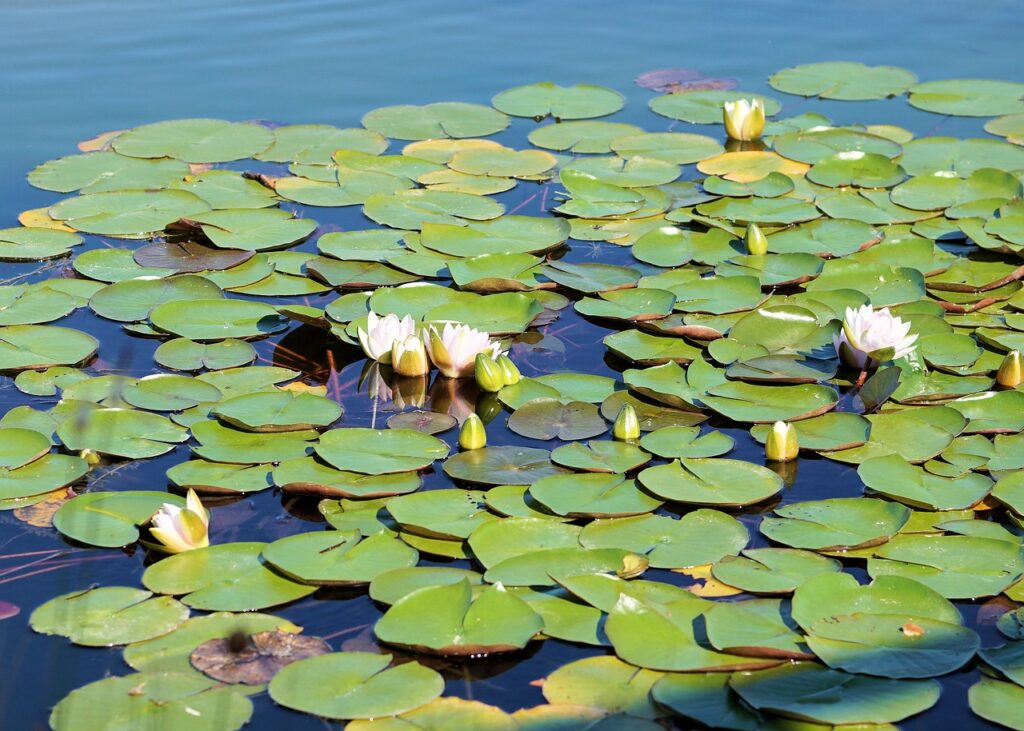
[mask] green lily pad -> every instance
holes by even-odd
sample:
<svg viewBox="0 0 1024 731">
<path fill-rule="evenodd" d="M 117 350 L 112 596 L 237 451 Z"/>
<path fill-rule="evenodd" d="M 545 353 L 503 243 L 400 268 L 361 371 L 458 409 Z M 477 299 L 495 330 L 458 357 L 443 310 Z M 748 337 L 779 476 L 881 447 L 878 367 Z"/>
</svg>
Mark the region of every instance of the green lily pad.
<svg viewBox="0 0 1024 731">
<path fill-rule="evenodd" d="M 530 144 L 545 149 L 578 153 L 607 153 L 611 151 L 611 142 L 624 136 L 638 134 L 645 130 L 631 124 L 596 121 L 570 121 L 540 127 L 531 132 L 528 137 Z"/>
<path fill-rule="evenodd" d="M 758 716 L 739 702 L 738 696 L 730 690 L 728 683 L 730 677 L 727 673 L 682 674 L 667 674 L 658 681 L 651 690 L 651 697 L 659 704 L 686 718 L 700 722 L 711 728 L 735 729 L 739 731 L 753 731 L 760 725 Z"/>
<path fill-rule="evenodd" d="M 194 299 L 167 302 L 158 306 L 151 311 L 150 318 L 156 328 L 178 336 L 200 341 L 214 341 L 232 338 L 251 338 L 265 336 L 284 329 L 288 321 L 272 307 L 263 303 L 233 299 Z"/>
<path fill-rule="evenodd" d="M 98 647 L 139 642 L 164 635 L 180 626 L 188 618 L 189 609 L 171 597 L 155 597 L 148 591 L 127 587 L 98 587 L 61 595 L 45 603 L 34 611 L 29 620 L 32 629 L 42 634 L 66 636 L 75 644 Z"/>
<path fill-rule="evenodd" d="M 253 715 L 252 702 L 229 686 L 218 686 L 208 678 L 191 674 L 172 672 L 148 672 L 102 679 L 73 690 L 57 703 L 50 715 L 49 724 L 54 731 L 70 731 L 74 729 L 108 729 L 142 723 L 155 730 L 234 731 L 243 727 Z"/>
<path fill-rule="evenodd" d="M 106 408 L 80 412 L 63 421 L 57 428 L 57 434 L 68 449 L 79 451 L 89 449 L 105 454 L 132 459 L 154 457 L 171 451 L 178 444 L 187 440 L 189 431 L 158 415 L 124 408 Z"/>
<path fill-rule="evenodd" d="M 542 618 L 524 601 L 499 585 L 486 588 L 475 596 L 469 581 L 464 579 L 458 583 L 418 589 L 397 600 L 377 623 L 374 630 L 377 638 L 386 643 L 442 655 L 485 655 L 522 649 L 545 626 Z"/>
<path fill-rule="evenodd" d="M 132 491 L 123 493 L 97 492 L 81 494 L 62 504 L 53 517 L 54 527 L 64 535 L 81 543 L 95 546 L 116 548 L 134 543 L 139 537 L 138 526 L 148 523 L 165 502 L 184 508 L 184 499 L 167 493 L 151 491 Z"/>
<path fill-rule="evenodd" d="M 969 508 L 986 497 L 992 489 L 994 483 L 986 477 L 975 473 L 968 473 L 957 478 L 944 477 L 927 472 L 924 468 L 911 465 L 898 455 L 889 455 L 869 459 L 858 467 L 858 475 L 867 487 L 873 491 L 917 508 L 932 510 L 953 510 Z"/>
<path fill-rule="evenodd" d="M 335 498 L 373 498 L 404 494 L 414 491 L 420 487 L 420 477 L 414 473 L 401 473 L 381 475 L 368 475 L 338 470 L 323 464 L 312 457 L 298 457 L 282 461 L 273 471 L 273 481 L 287 493 Z"/>
<path fill-rule="evenodd" d="M 327 531 L 293 535 L 270 543 L 262 551 L 262 558 L 273 567 L 290 578 L 308 584 L 336 586 L 351 586 L 368 584 L 378 575 L 386 571 L 413 566 L 418 561 L 418 552 L 399 540 L 380 533 L 361 540 L 358 531 Z"/>
<path fill-rule="evenodd" d="M 413 662 L 389 668 L 392 656 L 365 652 L 338 652 L 326 654 L 292 663 L 280 671 L 270 683 L 269 692 L 274 702 L 292 709 L 332 719 L 364 719 L 394 715 L 418 708 L 437 698 L 445 688 L 441 674 Z"/>
<path fill-rule="evenodd" d="M 27 369 L 37 369 L 63 365 L 73 366 L 88 360 L 98 349 L 99 343 L 94 337 L 86 333 L 69 328 L 49 325 L 16 325 L 8 327 L 0 327 L 0 371 L 19 371 Z"/>
<path fill-rule="evenodd" d="M 747 657 L 716 651 L 707 639 L 699 637 L 694 627 L 696 620 L 708 610 L 708 606 L 687 600 L 665 603 L 645 602 L 623 594 L 609 613 L 605 629 L 617 655 L 624 660 L 638 666 L 656 670 L 694 672 L 723 671 L 769 667 L 778 664 L 778 660 Z"/>
<path fill-rule="evenodd" d="M 608 518 L 650 513 L 662 505 L 662 501 L 649 495 L 638 488 L 634 480 L 630 480 L 619 474 L 573 474 L 551 476 L 542 478 L 531 485 L 529 493 L 532 498 L 557 515 L 576 518 L 581 517 Z"/>
<path fill-rule="evenodd" d="M 1024 561 L 1017 544 L 996 539 L 962 535 L 901 535 L 874 551 L 874 556 L 868 560 L 868 572 L 873 577 L 892 575 L 911 578 L 950 598 L 970 598 L 996 595 L 1024 576 Z"/>
<path fill-rule="evenodd" d="M 153 309 L 159 305 L 177 300 L 196 299 L 213 299 L 223 296 L 219 287 L 203 277 L 187 275 L 162 279 L 131 279 L 111 284 L 99 290 L 90 300 L 90 307 L 99 315 L 116 321 L 127 322 L 146 320 Z"/>
<path fill-rule="evenodd" d="M 806 97 L 817 96 L 827 99 L 854 101 L 885 98 L 901 94 L 917 81 L 916 75 L 905 69 L 892 66 L 869 66 L 854 62 L 823 62 L 790 67 L 777 72 L 769 78 L 769 84 L 777 90 Z"/>
<path fill-rule="evenodd" d="M 548 81 L 511 88 L 496 95 L 492 100 L 494 107 L 500 111 L 513 116 L 541 119 L 549 115 L 557 119 L 582 119 L 605 116 L 621 109 L 625 103 L 621 94 L 610 88 L 581 83 L 567 88 Z"/>
<path fill-rule="evenodd" d="M 526 253 L 539 254 L 562 245 L 569 235 L 569 224 L 561 219 L 539 219 L 530 217 L 509 215 L 496 218 L 490 221 L 474 221 L 461 225 L 437 223 L 427 223 L 422 228 L 420 240 L 423 246 L 447 255 L 464 257 L 492 253 Z"/>
<path fill-rule="evenodd" d="M 848 449 L 859 446 L 867 441 L 871 427 L 871 422 L 861 415 L 847 412 L 831 412 L 814 418 L 794 422 L 790 425 L 797 431 L 799 447 L 821 452 Z M 760 443 L 764 444 L 771 429 L 769 424 L 757 424 L 751 430 L 751 436 Z"/>
<path fill-rule="evenodd" d="M 643 470 L 638 477 L 643 486 L 663 499 L 690 504 L 723 507 L 735 507 L 753 504 L 772 497 L 783 489 L 782 479 L 775 473 L 767 468 L 744 461 L 720 458 L 687 458 Z"/>
<path fill-rule="evenodd" d="M 327 426 L 335 422 L 342 415 L 342 407 L 334 401 L 311 393 L 278 391 L 248 394 L 234 397 L 221 402 L 211 411 L 215 416 L 230 425 L 247 431 L 266 432 L 288 432 Z"/>
<path fill-rule="evenodd" d="M 930 708 L 938 701 L 941 691 L 936 680 L 895 680 L 848 674 L 826 668 L 814 663 L 796 663 L 758 672 L 743 672 L 732 675 L 729 682 L 731 688 L 748 704 L 756 709 L 781 714 L 821 724 L 880 724 L 896 722 Z"/>
<path fill-rule="evenodd" d="M 576 442 L 559 447 L 551 453 L 551 458 L 555 463 L 578 471 L 602 473 L 624 473 L 642 465 L 651 459 L 650 455 L 642 449 L 632 444 L 616 441 L 604 441 L 592 440 L 585 445 Z"/>
<path fill-rule="evenodd" d="M 449 457 L 444 464 L 444 472 L 454 479 L 476 484 L 495 485 L 513 485 L 530 484 L 543 477 L 555 474 L 563 474 L 569 471 L 552 463 L 548 450 L 510 446 L 499 446 L 465 451 Z"/>
<path fill-rule="evenodd" d="M 504 129 L 509 125 L 509 118 L 499 111 L 482 105 L 457 102 L 442 102 L 420 106 L 401 105 L 378 108 L 364 115 L 361 123 L 368 129 L 385 136 L 405 140 L 423 140 L 439 138 L 463 138 L 488 136 Z"/>
<path fill-rule="evenodd" d="M 172 157 L 191 163 L 205 163 L 222 162 L 250 157 L 264 150 L 273 143 L 273 133 L 268 129 L 258 125 L 246 123 L 234 123 L 212 119 L 182 119 L 143 125 L 119 134 L 111 144 L 117 153 L 131 157 L 150 158 Z"/>
<path fill-rule="evenodd" d="M 448 454 L 448 446 L 436 437 L 413 430 L 401 429 L 380 430 L 360 428 L 346 428 L 328 431 L 321 438 L 316 448 L 317 454 L 338 469 L 368 474 L 384 474 L 424 469 L 437 459 L 444 459 Z"/>
<path fill-rule="evenodd" d="M 545 699 L 552 705 L 568 704 L 590 706 L 601 709 L 606 713 L 624 713 L 632 717 L 647 719 L 659 718 L 663 712 L 655 706 L 650 697 L 652 686 L 665 674 L 630 665 L 613 656 L 597 656 L 584 658 L 561 666 L 548 675 L 542 687 Z"/>
<path fill-rule="evenodd" d="M 49 161 L 33 169 L 28 175 L 28 182 L 38 188 L 64 193 L 79 191 L 85 193 L 106 192 L 118 190 L 164 188 L 189 174 L 188 164 L 177 160 L 163 159 L 152 160 L 135 158 L 109 151 L 98 151 L 82 154 L 72 155 Z"/>
<path fill-rule="evenodd" d="M 280 576 L 266 567 L 261 559 L 261 552 L 268 543 L 230 543 L 195 549 L 170 556 L 147 568 L 142 577 L 142 584 L 155 593 L 179 596 L 184 595 L 181 601 L 192 608 L 210 611 L 251 611 L 282 604 L 310 595 L 316 587 L 295 582 Z"/>
<path fill-rule="evenodd" d="M 70 248 L 81 244 L 82 238 L 73 232 L 33 227 L 0 229 L 0 261 L 39 261 L 56 258 L 70 254 Z"/>
<path fill-rule="evenodd" d="M 208 203 L 186 190 L 134 190 L 87 194 L 62 201 L 50 209 L 50 215 L 56 220 L 62 221 L 76 230 L 92 234 L 130 238 L 146 238 L 182 218 L 186 218 L 209 210 Z"/>
<path fill-rule="evenodd" d="M 968 689 L 968 704 L 974 713 L 987 720 L 1012 729 L 1019 729 L 1024 727 L 1020 722 L 1021 714 L 1024 709 L 1024 688 L 1015 684 L 984 677 Z"/>
<path fill-rule="evenodd" d="M 366 200 L 363 211 L 366 216 L 377 223 L 395 228 L 420 230 L 425 223 L 432 223 L 462 225 L 465 220 L 483 221 L 497 218 L 505 211 L 502 205 L 486 197 L 461 193 L 425 190 L 403 190 L 390 195 L 376 194 L 369 196 Z"/>
<path fill-rule="evenodd" d="M 184 338 L 175 338 L 161 344 L 154 353 L 154 359 L 164 367 L 181 371 L 216 370 L 246 365 L 254 361 L 257 355 L 252 345 L 242 340 L 230 339 L 209 343 L 200 343 Z"/>
<path fill-rule="evenodd" d="M 249 432 L 223 426 L 214 420 L 196 422 L 191 428 L 192 434 L 200 445 L 192 448 L 196 455 L 209 461 L 242 464 L 259 464 L 267 462 L 277 462 L 310 454 L 312 449 L 311 441 L 320 436 L 315 430 L 279 432 Z"/>
<path fill-rule="evenodd" d="M 659 515 L 647 515 L 593 521 L 585 526 L 579 537 L 580 544 L 590 548 L 619 548 L 647 556 L 653 568 L 685 568 L 715 563 L 727 555 L 735 555 L 747 544 L 748 536 L 746 528 L 732 517 L 715 510 L 701 509 L 686 514 L 679 520 Z"/>
<path fill-rule="evenodd" d="M 672 132 L 664 133 L 643 132 L 638 134 L 632 134 L 614 139 L 610 142 L 611 151 L 625 159 L 631 159 L 637 156 L 661 160 L 679 165 L 693 163 L 721 154 L 724 150 L 721 144 L 713 138 L 705 135 Z"/>
<path fill-rule="evenodd" d="M 743 549 L 739 556 L 726 556 L 712 566 L 712 574 L 718 581 L 750 593 L 761 594 L 783 594 L 791 592 L 818 574 L 839 572 L 843 567 L 838 561 L 809 551 L 781 548 Z"/>
<path fill-rule="evenodd" d="M 597 407 L 592 404 L 576 401 L 565 404 L 556 399 L 546 398 L 539 398 L 528 402 L 519 407 L 508 420 L 508 427 L 516 433 L 529 438 L 546 440 L 555 438 L 567 441 L 588 438 L 604 433 L 608 428 Z"/>
<path fill-rule="evenodd" d="M 308 237 L 316 228 L 316 222 L 310 219 L 292 217 L 292 213 L 276 208 L 238 209 L 218 210 L 189 216 L 189 221 L 199 225 L 204 235 L 216 246 L 223 249 L 235 249 L 251 251 L 261 251 L 289 247 Z"/>
<path fill-rule="evenodd" d="M 1004 81 L 977 79 L 952 79 L 919 83 L 910 88 L 909 103 L 914 107 L 935 113 L 957 116 L 998 116 L 1024 111 L 1024 103 L 1020 100 L 1024 92 L 1024 84 Z"/>
<path fill-rule="evenodd" d="M 201 460 L 191 460 L 176 464 L 167 471 L 168 480 L 183 490 L 193 489 L 199 494 L 231 494 L 257 492 L 273 486 L 268 465 L 242 465 L 226 464 Z"/>
<path fill-rule="evenodd" d="M 761 532 L 770 539 L 791 547 L 822 551 L 836 551 L 878 545 L 892 538 L 909 519 L 911 511 L 902 505 L 872 498 L 832 498 L 823 500 L 789 504 L 775 509 L 776 517 L 763 518 L 760 528 Z"/>
<path fill-rule="evenodd" d="M 487 511 L 483 492 L 457 489 L 438 489 L 398 497 L 389 501 L 387 507 L 389 512 L 404 530 L 431 538 L 454 540 L 466 539 L 481 524 L 495 518 Z"/>
</svg>

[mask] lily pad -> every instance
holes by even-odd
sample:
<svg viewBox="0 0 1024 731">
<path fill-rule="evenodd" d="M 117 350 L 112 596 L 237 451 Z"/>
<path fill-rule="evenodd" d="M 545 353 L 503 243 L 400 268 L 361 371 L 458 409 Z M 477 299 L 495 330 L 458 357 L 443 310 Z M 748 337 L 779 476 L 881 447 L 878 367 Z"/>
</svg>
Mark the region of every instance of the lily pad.
<svg viewBox="0 0 1024 731">
<path fill-rule="evenodd" d="M 469 581 L 464 579 L 458 583 L 419 589 L 401 598 L 387 610 L 374 629 L 376 636 L 385 643 L 443 655 L 485 655 L 522 649 L 545 626 L 542 618 L 523 600 L 509 592 L 501 584 L 486 588 L 475 596 Z"/>
<path fill-rule="evenodd" d="M 292 581 L 277 574 L 264 565 L 260 554 L 269 544 L 252 542 L 248 543 L 229 543 L 191 550 L 168 557 L 146 569 L 142 577 L 142 584 L 153 592 L 184 597 L 180 601 L 193 608 L 210 611 L 250 611 L 284 604 L 311 594 L 315 587 Z"/>
<path fill-rule="evenodd" d="M 386 571 L 413 566 L 418 561 L 418 552 L 399 540 L 380 533 L 361 540 L 358 531 L 327 531 L 299 534 L 280 539 L 269 544 L 262 550 L 262 558 L 273 567 L 290 578 L 308 584 L 336 586 L 356 586 L 370 583 L 377 575 Z"/>
<path fill-rule="evenodd" d="M 773 496 L 783 489 L 782 479 L 774 472 L 764 467 L 739 460 L 717 458 L 689 458 L 646 469 L 637 477 L 643 486 L 663 499 L 690 504 L 723 507 L 735 507 L 756 503 Z"/>
<path fill-rule="evenodd" d="M 770 539 L 791 547 L 822 551 L 835 551 L 879 545 L 892 538 L 909 519 L 911 511 L 905 506 L 873 498 L 831 498 L 829 499 L 789 504 L 775 509 L 776 517 L 763 518 L 760 528 L 762 533 Z"/>
<path fill-rule="evenodd" d="M 439 697 L 445 687 L 441 674 L 414 662 L 388 667 L 393 656 L 364 652 L 337 652 L 306 659 L 292 664 L 281 670 L 270 683 L 269 694 L 275 702 L 288 708 L 331 719 L 368 719 L 383 716 L 391 716 L 418 708 Z"/>
<path fill-rule="evenodd" d="M 212 119 L 182 119 L 143 125 L 122 133 L 115 138 L 111 145 L 117 153 L 131 157 L 148 158 L 172 157 L 190 163 L 206 163 L 223 162 L 250 157 L 267 149 L 275 141 L 271 130 L 256 124 L 230 122 Z"/>
<path fill-rule="evenodd" d="M 605 116 L 621 109 L 625 103 L 621 94 L 610 88 L 581 83 L 567 88 L 548 81 L 511 88 L 496 95 L 492 100 L 494 107 L 500 111 L 513 116 L 541 119 L 549 115 L 557 119 L 582 119 Z"/>
<path fill-rule="evenodd" d="M 75 644 L 98 647 L 139 642 L 159 637 L 175 629 L 188 618 L 189 609 L 171 597 L 155 597 L 148 591 L 127 587 L 98 587 L 61 595 L 47 602 L 34 611 L 29 620 L 30 625 L 37 633 L 66 636 Z"/>
</svg>

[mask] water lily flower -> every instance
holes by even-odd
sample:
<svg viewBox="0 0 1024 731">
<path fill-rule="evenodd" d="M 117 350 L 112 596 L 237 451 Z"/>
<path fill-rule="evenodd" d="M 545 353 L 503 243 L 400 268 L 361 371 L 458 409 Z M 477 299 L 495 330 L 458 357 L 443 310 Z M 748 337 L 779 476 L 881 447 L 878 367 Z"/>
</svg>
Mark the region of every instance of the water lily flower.
<svg viewBox="0 0 1024 731">
<path fill-rule="evenodd" d="M 208 533 L 209 515 L 193 489 L 189 489 L 185 508 L 165 502 L 153 517 L 150 532 L 163 546 L 165 550 L 171 553 L 178 553 L 209 546 Z"/>
<path fill-rule="evenodd" d="M 482 448 L 486 446 L 486 433 L 484 425 L 481 419 L 475 413 L 468 416 L 461 427 L 459 435 L 459 446 L 465 450 L 473 450 Z"/>
<path fill-rule="evenodd" d="M 880 362 L 892 360 L 908 355 L 914 351 L 917 334 L 909 334 L 911 323 L 902 321 L 899 317 L 893 316 L 887 307 L 875 311 L 871 305 L 864 305 L 857 309 L 847 308 L 841 331 L 833 337 L 833 343 L 842 362 L 849 366 L 865 369 Z"/>
<path fill-rule="evenodd" d="M 450 378 L 461 378 L 474 375 L 476 356 L 480 353 L 487 353 L 494 359 L 502 353 L 501 343 L 490 340 L 488 333 L 477 330 L 465 324 L 455 324 L 448 322 L 439 332 L 435 325 L 424 334 L 424 341 L 431 360 L 442 374 Z"/>
<path fill-rule="evenodd" d="M 500 354 L 496 361 L 502 372 L 504 381 L 504 385 L 513 385 L 517 383 L 521 380 L 521 374 L 518 368 L 507 354 Z"/>
<path fill-rule="evenodd" d="M 741 141 L 753 141 L 759 139 L 765 127 L 765 111 L 763 103 L 760 99 L 740 99 L 740 100 L 724 103 L 723 118 L 727 133 L 730 138 Z"/>
<path fill-rule="evenodd" d="M 624 441 L 638 439 L 641 433 L 638 417 L 634 408 L 631 404 L 627 404 L 620 409 L 613 425 L 613 437 L 617 440 Z"/>
<path fill-rule="evenodd" d="M 475 360 L 475 365 L 474 372 L 477 385 L 485 392 L 493 393 L 502 389 L 506 384 L 503 370 L 496 360 L 487 353 L 478 353 Z"/>
<path fill-rule="evenodd" d="M 1004 358 L 997 372 L 996 380 L 999 385 L 1008 388 L 1015 388 L 1024 382 L 1024 365 L 1022 365 L 1022 357 L 1020 351 L 1015 350 L 1011 350 Z"/>
<path fill-rule="evenodd" d="M 367 329 L 357 328 L 357 335 L 361 346 L 365 354 L 370 358 L 384 364 L 391 364 L 393 344 L 398 340 L 404 340 L 415 333 L 415 323 L 409 314 L 400 319 L 393 312 L 380 319 L 376 313 L 370 312 L 367 317 Z"/>
<path fill-rule="evenodd" d="M 768 243 L 766 237 L 756 223 L 750 223 L 745 231 L 744 242 L 748 253 L 752 255 L 763 255 L 767 253 L 768 249 Z"/>
<path fill-rule="evenodd" d="M 430 365 L 423 342 L 418 336 L 411 334 L 404 338 L 395 340 L 392 346 L 391 359 L 392 367 L 395 373 L 400 376 L 424 376 L 430 371 Z"/>
<path fill-rule="evenodd" d="M 792 425 L 782 421 L 776 421 L 772 426 L 765 443 L 766 456 L 769 460 L 779 462 L 788 462 L 797 458 L 799 451 L 798 438 L 796 430 Z"/>
</svg>

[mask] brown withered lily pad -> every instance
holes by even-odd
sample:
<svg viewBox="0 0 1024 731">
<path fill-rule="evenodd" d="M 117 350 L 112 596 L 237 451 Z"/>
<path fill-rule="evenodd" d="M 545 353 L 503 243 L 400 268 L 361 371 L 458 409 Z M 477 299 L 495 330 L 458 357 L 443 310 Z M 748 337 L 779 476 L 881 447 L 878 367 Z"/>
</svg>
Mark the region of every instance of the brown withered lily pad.
<svg viewBox="0 0 1024 731">
<path fill-rule="evenodd" d="M 635 78 L 635 82 L 638 86 L 661 92 L 675 93 L 683 91 L 704 90 L 730 90 L 738 87 L 738 80 L 731 77 L 716 78 L 706 77 L 698 70 L 685 68 L 667 68 L 652 70 L 639 75 Z"/>
<path fill-rule="evenodd" d="M 240 633 L 227 638 L 217 638 L 204 642 L 193 651 L 190 658 L 191 663 L 197 670 L 218 681 L 232 684 L 259 685 L 269 682 L 282 668 L 296 661 L 332 652 L 330 646 L 321 638 L 277 631 L 265 631 L 246 636 Z"/>
<path fill-rule="evenodd" d="M 190 273 L 210 270 L 219 271 L 231 268 L 252 258 L 255 252 L 231 249 L 216 249 L 191 240 L 179 242 L 157 242 L 141 247 L 134 252 L 133 258 L 138 265 L 146 267 L 157 267 L 173 269 L 180 273 Z"/>
</svg>

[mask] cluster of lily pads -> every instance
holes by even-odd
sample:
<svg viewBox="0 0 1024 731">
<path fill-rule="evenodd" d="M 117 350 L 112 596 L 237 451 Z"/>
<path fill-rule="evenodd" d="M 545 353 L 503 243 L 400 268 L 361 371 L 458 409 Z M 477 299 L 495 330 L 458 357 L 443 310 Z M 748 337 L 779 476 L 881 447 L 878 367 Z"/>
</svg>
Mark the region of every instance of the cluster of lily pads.
<svg viewBox="0 0 1024 731">
<path fill-rule="evenodd" d="M 70 196 L 20 216 L 21 227 L 0 230 L 0 259 L 25 262 L 65 257 L 88 239 L 66 276 L 0 287 L 0 367 L 21 391 L 56 403 L 12 408 L 0 420 L 0 509 L 56 503 L 52 527 L 70 541 L 113 550 L 141 542 L 154 557 L 138 587 L 86 587 L 43 604 L 31 617 L 32 628 L 88 646 L 122 645 L 131 674 L 95 681 L 65 696 L 49 718 L 55 731 L 147 723 L 147 728 L 222 731 L 247 724 L 255 692 L 293 710 L 349 722 L 348 729 L 656 729 L 673 719 L 733 729 L 887 728 L 936 704 L 942 677 L 979 657 L 985 674 L 969 691 L 970 708 L 988 720 L 1018 729 L 1024 716 L 1024 611 L 1009 611 L 997 622 L 1007 644 L 985 650 L 952 601 L 1000 596 L 1024 602 L 1024 404 L 1019 353 L 1024 347 L 1024 84 L 977 80 L 925 81 L 902 69 L 826 62 L 782 70 L 768 80 L 779 93 L 854 101 L 908 95 L 910 105 L 938 114 L 989 117 L 987 138 L 923 137 L 887 123 L 837 126 L 815 111 L 783 118 L 778 98 L 737 90 L 686 90 L 650 100 L 669 132 L 598 119 L 623 109 L 624 97 L 602 86 L 533 84 L 499 93 L 490 106 L 452 102 L 372 110 L 359 128 L 178 119 L 106 133 L 29 173 L 31 185 Z M 393 404 L 388 429 L 345 426 L 341 404 L 294 369 L 257 364 L 253 342 L 301 328 L 320 329 L 369 358 L 365 374 L 375 400 Z M 542 681 L 547 704 L 514 712 L 450 696 L 428 656 L 475 658 L 519 651 L 540 640 L 592 646 L 593 656 L 563 665 Z M 267 610 L 310 596 L 321 587 L 363 587 L 381 608 L 375 639 L 400 654 L 338 651 Z M 263 542 L 217 542 L 217 498 L 272 489 L 315 502 L 329 527 Z M 622 379 L 576 371 L 535 373 L 520 359 L 554 322 L 578 315 L 608 330 L 602 342 Z M 137 377 L 97 370 L 95 358 L 121 346 L 54 322 L 82 308 L 121 325 L 128 335 L 159 339 L 153 374 Z M 422 341 L 440 374 L 473 384 L 472 356 L 508 353 L 529 376 L 479 384 L 490 395 L 424 413 L 429 364 L 417 354 Z M 94 464 L 159 457 L 176 449 L 184 459 L 166 472 L 171 491 L 81 489 Z M 778 498 L 795 477 L 801 457 L 855 466 L 865 492 L 781 505 Z M 714 427 L 740 427 L 769 448 L 767 464 L 729 457 L 735 439 Z M 361 227 L 324 233 L 313 218 L 322 207 L 361 206 Z M 474 413 L 497 446 L 468 439 L 460 452 L 440 437 Z M 517 188 L 534 190 L 529 216 L 491 197 Z M 520 150 L 487 138 L 508 129 L 514 117 L 530 143 Z M 452 487 L 420 489 L 431 469 L 449 476 Z M 417 367 L 394 369 L 410 336 Z M 871 583 L 859 584 L 849 567 L 865 567 Z M 766 541 L 751 548 L 753 524 Z"/>
</svg>

